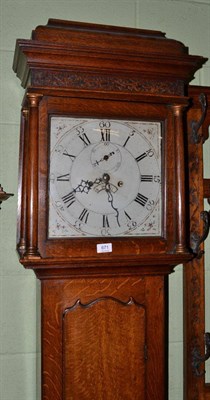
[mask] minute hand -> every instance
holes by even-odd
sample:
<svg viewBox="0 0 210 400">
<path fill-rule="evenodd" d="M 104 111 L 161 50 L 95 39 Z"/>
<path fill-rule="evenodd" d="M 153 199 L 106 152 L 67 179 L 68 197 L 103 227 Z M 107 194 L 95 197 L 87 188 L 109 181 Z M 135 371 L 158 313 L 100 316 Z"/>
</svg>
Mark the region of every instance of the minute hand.
<svg viewBox="0 0 210 400">
<path fill-rule="evenodd" d="M 117 220 L 118 226 L 120 226 L 119 221 L 119 213 L 118 209 L 114 206 L 113 201 L 114 203 L 113 192 L 112 187 L 116 188 L 115 189 L 114 193 L 115 192 L 118 190 L 117 187 L 111 184 L 110 183 L 110 176 L 108 174 L 104 174 L 103 176 L 103 180 L 105 184 L 105 190 L 108 196 L 108 201 L 111 205 L 111 206 L 116 213 L 116 215 L 115 215 Z"/>
</svg>

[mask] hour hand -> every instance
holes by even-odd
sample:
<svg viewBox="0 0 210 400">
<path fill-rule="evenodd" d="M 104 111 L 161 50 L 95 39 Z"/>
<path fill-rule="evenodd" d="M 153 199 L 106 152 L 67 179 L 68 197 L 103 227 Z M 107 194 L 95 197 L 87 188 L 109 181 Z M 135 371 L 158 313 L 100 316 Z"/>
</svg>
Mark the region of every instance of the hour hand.
<svg viewBox="0 0 210 400">
<path fill-rule="evenodd" d="M 83 180 L 82 178 L 81 182 L 72 190 L 76 193 L 76 192 L 85 193 L 89 193 L 89 192 L 94 184 L 96 182 L 94 182 L 87 180 Z"/>
</svg>

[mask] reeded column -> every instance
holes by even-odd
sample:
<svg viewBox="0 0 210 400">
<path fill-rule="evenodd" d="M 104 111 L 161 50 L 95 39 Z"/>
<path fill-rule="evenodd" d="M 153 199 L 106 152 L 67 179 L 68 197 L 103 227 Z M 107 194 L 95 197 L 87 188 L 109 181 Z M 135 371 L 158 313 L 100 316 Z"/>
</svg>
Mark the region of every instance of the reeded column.
<svg viewBox="0 0 210 400">
<path fill-rule="evenodd" d="M 186 106 L 180 105 L 175 105 L 172 107 L 174 115 L 174 121 L 175 143 L 175 152 L 176 174 L 176 202 L 177 212 L 176 216 L 177 220 L 177 228 L 176 251 L 180 253 L 187 251 L 186 246 L 186 196 L 185 189 L 186 191 L 185 170 L 185 163 L 184 156 L 185 152 L 184 137 L 183 116 L 183 112 Z"/>
<path fill-rule="evenodd" d="M 26 193 L 27 171 L 27 158 L 28 150 L 27 152 L 28 144 L 28 115 L 29 113 L 28 108 L 23 108 L 21 114 L 21 119 L 20 142 L 20 158 L 19 173 L 18 196 L 18 238 L 17 249 L 20 255 L 24 255 L 26 248 Z"/>
<path fill-rule="evenodd" d="M 25 256 L 33 258 L 36 257 L 40 257 L 38 249 L 38 149 L 39 127 L 39 112 L 38 108 L 42 95 L 33 93 L 28 93 L 27 97 L 29 105 L 28 136 L 28 143 L 27 150 L 28 154 L 27 159 L 27 164 L 25 167 L 27 170 L 27 201 L 26 210 L 27 214 L 26 223 L 26 249 Z"/>
</svg>

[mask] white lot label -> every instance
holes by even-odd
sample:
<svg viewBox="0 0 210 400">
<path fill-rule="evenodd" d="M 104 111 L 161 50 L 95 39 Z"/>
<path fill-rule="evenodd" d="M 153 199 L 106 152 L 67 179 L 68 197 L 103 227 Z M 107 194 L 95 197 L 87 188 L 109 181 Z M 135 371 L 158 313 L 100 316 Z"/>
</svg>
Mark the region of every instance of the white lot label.
<svg viewBox="0 0 210 400">
<path fill-rule="evenodd" d="M 102 244 L 97 244 L 97 253 L 101 253 L 112 252 L 112 243 L 106 243 Z"/>
</svg>

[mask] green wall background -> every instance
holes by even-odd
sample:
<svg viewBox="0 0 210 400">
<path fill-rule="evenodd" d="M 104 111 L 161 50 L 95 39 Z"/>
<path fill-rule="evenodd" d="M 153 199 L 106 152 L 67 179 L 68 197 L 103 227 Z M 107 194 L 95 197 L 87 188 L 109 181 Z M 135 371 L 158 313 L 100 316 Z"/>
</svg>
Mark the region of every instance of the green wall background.
<svg viewBox="0 0 210 400">
<path fill-rule="evenodd" d="M 167 37 L 179 40 L 188 46 L 191 54 L 200 55 L 210 58 L 210 0 L 68 0 L 0 0 L 0 182 L 6 191 L 15 193 L 14 197 L 3 204 L 0 214 L 0 378 L 0 400 L 39 400 L 39 388 L 40 344 L 39 334 L 40 326 L 39 310 L 40 306 L 40 292 L 39 283 L 32 272 L 23 269 L 18 260 L 16 253 L 16 226 L 19 132 L 20 108 L 24 91 L 21 87 L 19 81 L 12 70 L 15 42 L 17 38 L 30 39 L 31 31 L 38 25 L 47 23 L 48 18 L 55 18 L 118 25 L 165 31 Z M 181 400 L 183 387 L 183 362 L 182 353 L 183 343 L 182 306 L 182 268 L 180 265 L 170 277 L 170 321 L 169 336 L 170 340 L 169 363 L 169 400 Z M 210 61 L 202 70 L 196 74 L 193 84 L 210 85 Z M 206 289 L 208 299 L 206 309 L 206 330 L 210 332 L 210 320 L 209 316 L 210 306 L 210 267 L 206 269 Z M 209 177 L 210 171 L 210 142 L 205 145 L 205 177 Z M 207 380 L 210 381 L 210 361 L 207 365 Z"/>
</svg>

